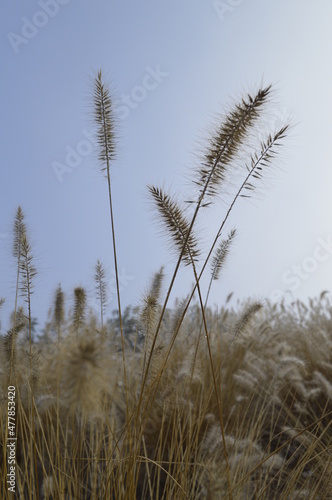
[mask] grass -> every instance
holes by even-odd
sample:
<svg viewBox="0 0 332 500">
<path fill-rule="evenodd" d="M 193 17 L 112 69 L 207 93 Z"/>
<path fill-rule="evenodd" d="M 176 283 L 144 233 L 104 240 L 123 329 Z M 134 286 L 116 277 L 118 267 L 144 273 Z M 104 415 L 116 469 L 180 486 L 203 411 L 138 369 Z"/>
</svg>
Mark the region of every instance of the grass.
<svg viewBox="0 0 332 500">
<path fill-rule="evenodd" d="M 0 498 L 11 498 L 7 482 L 10 466 L 7 455 L 8 417 L 12 415 L 8 386 L 15 386 L 15 433 L 17 437 L 15 464 L 16 493 L 18 498 L 193 499 L 332 498 L 331 436 L 332 392 L 332 305 L 325 294 L 306 305 L 298 301 L 290 305 L 253 302 L 231 306 L 231 297 L 216 311 L 207 304 L 214 280 L 219 279 L 236 235 L 235 229 L 224 235 L 233 207 L 240 199 L 253 196 L 261 181 L 275 166 L 276 155 L 290 129 L 288 123 L 260 137 L 260 121 L 271 97 L 271 86 L 241 98 L 222 118 L 204 151 L 192 178 L 192 197 L 186 205 L 171 193 L 155 186 L 148 187 L 176 260 L 174 271 L 163 295 L 166 277 L 162 268 L 156 273 L 139 311 L 130 321 L 137 327 L 129 333 L 121 305 L 120 289 L 117 285 L 118 307 L 116 321 L 106 322 L 107 278 L 101 262 L 97 261 L 94 278 L 100 306 L 99 317 L 88 311 L 86 290 L 80 286 L 73 291 L 75 303 L 74 310 L 69 313 L 61 286 L 56 291 L 53 307 L 53 319 L 47 326 L 48 335 L 33 343 L 31 299 L 36 271 L 22 209 L 18 208 L 14 226 L 14 257 L 17 263 L 16 296 L 10 331 L 1 338 L 0 386 L 1 394 L 0 445 Z M 117 277 L 116 239 L 110 173 L 116 150 L 115 127 L 111 95 L 99 71 L 94 84 L 93 105 L 100 151 L 100 166 L 108 181 L 115 273 Z M 231 200 L 206 254 L 196 225 L 221 198 Z M 172 310 L 168 306 L 175 280 L 180 278 L 181 265 L 192 269 L 194 284 L 187 297 Z M 201 275 L 210 273 L 210 281 L 207 290 L 201 288 Z M 28 310 L 20 308 L 18 297 L 23 297 Z"/>
</svg>

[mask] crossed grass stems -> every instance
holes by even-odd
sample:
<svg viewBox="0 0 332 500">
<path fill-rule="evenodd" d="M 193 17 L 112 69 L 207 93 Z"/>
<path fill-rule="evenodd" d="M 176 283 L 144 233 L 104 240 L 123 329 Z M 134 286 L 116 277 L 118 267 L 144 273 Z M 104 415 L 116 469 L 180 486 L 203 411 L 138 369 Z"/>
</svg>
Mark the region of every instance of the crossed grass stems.
<svg viewBox="0 0 332 500">
<path fill-rule="evenodd" d="M 194 233 L 194 224 L 201 209 L 213 203 L 229 173 L 229 169 L 249 133 L 257 122 L 262 108 L 270 95 L 271 86 L 259 90 L 254 99 L 249 95 L 234 107 L 225 118 L 220 127 L 212 138 L 194 182 L 198 188 L 197 200 L 192 201 L 195 207 L 191 222 L 186 218 L 180 205 L 168 194 L 153 185 L 148 188 L 157 206 L 161 219 L 170 235 L 171 244 L 178 250 L 179 255 L 155 331 L 147 325 L 146 345 L 151 343 L 147 337 L 152 336 L 152 341 L 149 349 L 145 349 L 145 357 L 143 377 L 137 410 L 128 420 L 128 424 L 134 417 L 141 430 L 140 441 L 143 437 L 144 419 L 152 405 L 160 380 L 183 319 L 196 290 L 197 292 L 202 314 L 202 324 L 206 338 L 215 394 L 217 399 L 226 465 L 228 460 L 223 421 L 221 397 L 217 383 L 205 313 L 208 295 L 204 305 L 200 287 L 200 280 L 214 250 L 234 205 L 239 197 L 251 197 L 243 192 L 244 190 L 255 191 L 254 181 L 262 179 L 263 170 L 268 168 L 289 128 L 287 123 L 260 143 L 260 152 L 254 152 L 245 166 L 247 171 L 244 179 L 235 195 L 221 224 L 199 275 L 195 262 L 200 254 L 197 239 Z M 114 260 L 122 347 L 125 385 L 127 392 L 127 380 L 125 362 L 124 339 L 122 320 L 115 237 L 110 178 L 110 165 L 115 155 L 114 132 L 114 119 L 112 115 L 112 100 L 99 72 L 95 82 L 94 102 L 95 106 L 95 118 L 98 125 L 98 139 L 100 150 L 99 158 L 103 168 L 107 173 Z M 186 304 L 160 367 L 153 381 L 148 388 L 146 401 L 142 416 L 138 419 L 145 395 L 144 391 L 162 322 L 170 296 L 181 262 L 192 267 L 195 279 L 195 286 Z M 228 248 L 234 236 L 234 230 L 226 241 L 222 241 L 213 258 L 211 281 L 217 278 L 225 259 Z M 153 294 L 147 302 L 147 308 L 155 308 Z M 227 464 L 226 469 L 229 488 L 231 491 L 231 480 Z M 145 317 L 149 312 L 145 310 Z M 155 297 L 157 291 L 155 286 Z"/>
<path fill-rule="evenodd" d="M 116 237 L 112 198 L 111 167 L 116 158 L 116 120 L 114 115 L 112 96 L 99 71 L 94 81 L 93 108 L 99 152 L 100 167 L 107 180 L 118 310 L 126 407 L 126 422 L 121 433 L 115 439 L 114 449 L 120 450 L 120 444 L 133 425 L 135 430 L 131 457 L 127 458 L 129 465 L 141 460 L 148 460 L 140 455 L 141 442 L 146 452 L 145 427 L 164 374 L 169 364 L 170 355 L 193 298 L 197 294 L 201 317 L 201 321 L 191 369 L 190 382 L 194 377 L 194 370 L 200 342 L 206 340 L 207 356 L 218 413 L 228 488 L 228 498 L 232 499 L 237 487 L 264 463 L 260 463 L 235 485 L 230 472 L 227 440 L 225 434 L 220 377 L 214 360 L 206 314 L 208 300 L 213 281 L 218 279 L 224 266 L 236 233 L 235 228 L 223 239 L 224 230 L 234 206 L 240 198 L 252 198 L 264 176 L 269 176 L 272 164 L 290 128 L 288 123 L 260 139 L 257 149 L 250 146 L 258 133 L 261 118 L 272 95 L 271 85 L 260 89 L 254 96 L 248 95 L 235 104 L 224 116 L 211 137 L 199 164 L 195 169 L 192 180 L 193 196 L 188 202 L 187 209 L 173 196 L 161 188 L 151 185 L 147 188 L 158 210 L 160 222 L 166 230 L 171 248 L 176 252 L 177 261 L 164 299 L 161 303 L 161 290 L 164 277 L 163 268 L 156 274 L 150 290 L 145 296 L 140 317 L 140 324 L 144 332 L 144 356 L 137 404 L 133 411 L 129 404 L 127 364 L 119 282 Z M 37 475 L 37 451 L 34 442 L 35 431 L 33 426 L 35 406 L 33 392 L 38 364 L 38 357 L 32 351 L 32 332 L 31 298 L 36 270 L 34 266 L 22 209 L 18 207 L 14 227 L 14 256 L 17 260 L 17 272 L 15 306 L 11 329 L 5 338 L 5 346 L 10 368 L 8 381 L 15 377 L 17 335 L 24 326 L 24 316 L 18 306 L 18 295 L 20 290 L 28 305 L 27 326 L 29 343 L 30 399 L 29 413 L 32 425 L 30 440 L 31 473 Z M 234 165 L 240 165 L 239 183 L 231 195 L 231 201 L 206 256 L 202 256 L 198 237 L 195 233 L 196 223 L 200 214 L 228 193 L 228 180 L 233 178 Z M 166 347 L 158 343 L 167 307 L 181 264 L 192 268 L 195 282 L 190 293 L 177 309 L 169 343 Z M 104 316 L 106 301 L 105 271 L 98 260 L 95 271 L 95 278 L 100 306 L 101 335 L 105 335 Z M 73 327 L 77 337 L 83 325 L 86 303 L 86 292 L 79 286 L 75 291 L 75 303 L 73 317 Z M 64 320 L 64 296 L 60 286 L 56 293 L 54 313 L 58 346 L 62 343 L 61 331 Z M 248 306 L 236 325 L 230 345 L 262 307 L 262 303 L 254 302 Z M 206 295 L 204 300 L 200 282 L 208 264 L 210 268 L 210 279 Z M 56 428 L 57 442 L 59 442 L 60 429 L 58 418 Z M 170 473 L 162 465 L 150 460 L 171 477 Z M 57 412 L 58 416 L 60 395 L 58 383 L 57 400 Z M 149 490 L 153 495 L 153 486 L 148 476 Z M 186 497 L 186 493 L 174 478 L 175 482 Z M 192 208 L 191 216 L 187 217 L 188 207 Z M 276 451 L 274 450 L 264 461 L 268 460 Z"/>
</svg>

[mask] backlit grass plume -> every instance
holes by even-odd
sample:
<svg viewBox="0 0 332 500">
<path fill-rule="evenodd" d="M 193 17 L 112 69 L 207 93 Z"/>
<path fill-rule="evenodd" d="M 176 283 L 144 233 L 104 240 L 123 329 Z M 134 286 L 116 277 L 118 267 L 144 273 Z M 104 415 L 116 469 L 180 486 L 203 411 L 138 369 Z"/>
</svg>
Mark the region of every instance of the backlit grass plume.
<svg viewBox="0 0 332 500">
<path fill-rule="evenodd" d="M 106 171 L 108 178 L 110 174 L 110 164 L 115 158 L 115 153 L 116 149 L 115 142 L 115 124 L 113 112 L 113 102 L 108 88 L 105 84 L 102 77 L 102 72 L 99 71 L 94 81 L 94 93 L 93 97 L 94 105 L 94 118 L 97 125 L 97 139 L 99 147 L 99 159 L 103 170 Z"/>
<path fill-rule="evenodd" d="M 247 193 L 240 192 L 240 197 L 251 198 L 251 192 L 254 191 L 258 181 L 262 179 L 266 170 L 271 166 L 277 155 L 278 150 L 282 145 L 282 140 L 285 139 L 290 128 L 290 124 L 286 124 L 277 131 L 273 133 L 268 134 L 267 138 L 261 141 L 260 145 L 260 149 L 251 155 L 250 160 L 246 165 L 248 173 L 240 189 L 246 189 Z"/>
<path fill-rule="evenodd" d="M 125 385 L 127 380 L 125 361 L 125 345 L 123 329 L 119 280 L 114 222 L 112 198 L 111 179 L 110 173 L 111 163 L 115 158 L 116 145 L 115 136 L 114 104 L 109 90 L 102 77 L 102 73 L 100 69 L 94 81 L 94 92 L 93 96 L 94 112 L 94 119 L 97 126 L 97 140 L 99 147 L 99 158 L 102 170 L 106 172 L 108 185 L 109 202 L 114 262 L 118 307 L 122 349 L 124 373 Z"/>
<path fill-rule="evenodd" d="M 105 379 L 101 365 L 102 352 L 102 345 L 96 338 L 83 335 L 77 342 L 68 342 L 67 349 L 64 360 L 65 362 L 62 370 L 63 384 L 63 388 L 66 404 L 70 413 L 77 411 L 78 417 L 82 411 L 86 414 L 90 414 L 98 413 L 101 398 L 100 395 L 104 387 L 103 379 Z"/>
<path fill-rule="evenodd" d="M 241 337 L 245 333 L 246 329 L 254 317 L 257 313 L 259 311 L 263 308 L 263 304 L 257 301 L 248 305 L 243 312 L 239 317 L 238 321 L 235 323 L 232 334 L 231 343 L 235 340 Z"/>
<path fill-rule="evenodd" d="M 17 209 L 15 218 L 14 223 L 14 232 L 13 251 L 13 255 L 19 260 L 21 255 L 21 251 L 23 235 L 26 233 L 26 228 L 24 220 L 24 214 L 20 205 Z"/>
<path fill-rule="evenodd" d="M 31 353 L 31 347 L 32 339 L 31 335 L 32 331 L 31 300 L 31 298 L 33 291 L 33 281 L 37 273 L 37 269 L 35 267 L 33 263 L 33 259 L 31 247 L 26 232 L 23 235 L 21 245 L 21 258 L 20 262 L 21 280 L 21 284 L 20 291 L 26 302 L 28 307 L 28 325 L 30 348 Z"/>
<path fill-rule="evenodd" d="M 170 239 L 171 243 L 178 249 L 179 253 L 183 252 L 182 258 L 186 265 L 192 265 L 193 261 L 197 260 L 200 252 L 199 252 L 197 240 L 192 230 L 190 234 L 190 224 L 186 219 L 179 205 L 170 195 L 166 193 L 160 188 L 149 186 L 148 188 L 152 196 L 155 201 L 160 215 L 167 229 L 171 236 Z"/>
<path fill-rule="evenodd" d="M 235 237 L 236 231 L 234 228 L 229 234 L 226 239 L 221 241 L 216 251 L 211 260 L 211 280 L 218 280 L 222 269 L 224 265 L 230 250 L 231 245 Z"/>
<path fill-rule="evenodd" d="M 212 198 L 220 192 L 220 187 L 226 179 L 227 175 L 232 175 L 228 168 L 230 168 L 232 163 L 243 144 L 244 141 L 254 125 L 260 117 L 263 105 L 267 102 L 271 90 L 271 86 L 260 89 L 255 96 L 248 95 L 239 102 L 234 105 L 232 110 L 225 116 L 220 125 L 210 139 L 210 143 L 204 155 L 202 164 L 198 169 L 198 181 L 195 177 L 194 182 L 200 187 L 200 196 L 199 201 L 202 201 L 205 196 Z"/>
<path fill-rule="evenodd" d="M 73 326 L 77 336 L 79 332 L 84 323 L 85 318 L 86 304 L 86 290 L 82 287 L 76 287 L 74 290 L 74 296 L 75 300 L 74 303 Z"/>
<path fill-rule="evenodd" d="M 15 377 L 15 369 L 17 361 L 17 336 L 20 331 L 25 327 L 25 323 L 16 322 L 15 326 L 12 327 L 5 335 L 3 339 L 3 353 L 2 351 L 3 362 L 7 364 L 5 365 L 10 367 L 8 374 L 8 381 L 11 382 L 11 376 Z"/>
<path fill-rule="evenodd" d="M 159 302 L 161 293 L 161 289 L 164 277 L 163 266 L 158 273 L 156 273 L 153 279 L 150 290 L 144 298 L 144 302 L 140 318 L 140 325 L 143 331 L 144 341 L 144 348 L 143 371 L 144 373 L 146 366 L 146 360 L 149 356 L 151 352 L 157 321 L 157 317 L 160 306 Z"/>
<path fill-rule="evenodd" d="M 58 342 L 60 342 L 61 338 L 61 331 L 62 325 L 64 321 L 65 312 L 64 309 L 64 293 L 62 290 L 60 284 L 57 288 L 55 295 L 54 314 L 54 320 L 55 326 L 57 333 Z"/>
<path fill-rule="evenodd" d="M 14 314 L 13 327 L 13 331 L 15 331 L 16 323 L 16 316 L 18 304 L 18 300 L 20 279 L 21 264 L 22 254 L 22 246 L 23 238 L 26 232 L 26 228 L 24 219 L 24 215 L 21 207 L 19 206 L 17 209 L 13 228 L 14 232 L 13 251 L 13 255 L 16 260 L 16 282 L 15 299 Z"/>
<path fill-rule="evenodd" d="M 106 273 L 105 275 L 105 270 L 101 262 L 98 259 L 95 269 L 95 273 L 94 277 L 96 285 L 96 290 L 97 298 L 100 303 L 100 310 L 101 328 L 101 332 L 104 333 L 104 317 L 105 309 L 107 301 L 107 287 L 105 279 Z"/>
</svg>

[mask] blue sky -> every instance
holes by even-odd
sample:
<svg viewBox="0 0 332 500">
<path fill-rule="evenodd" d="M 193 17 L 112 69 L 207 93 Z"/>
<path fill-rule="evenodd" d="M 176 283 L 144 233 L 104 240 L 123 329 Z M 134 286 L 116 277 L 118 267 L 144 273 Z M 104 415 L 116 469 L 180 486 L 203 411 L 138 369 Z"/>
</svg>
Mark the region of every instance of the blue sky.
<svg viewBox="0 0 332 500">
<path fill-rule="evenodd" d="M 90 102 L 91 78 L 101 66 L 117 99 L 118 121 L 118 155 L 112 170 L 115 220 L 123 303 L 138 305 L 152 275 L 164 263 L 168 282 L 175 261 L 157 227 L 146 184 L 165 185 L 181 195 L 186 190 L 190 173 L 197 161 L 193 154 L 201 147 L 218 114 L 224 107 L 247 91 L 255 91 L 262 82 L 273 85 L 276 91 L 266 123 L 273 128 L 290 116 L 294 126 L 272 177 L 255 200 L 236 205 L 227 230 L 234 226 L 238 230 L 236 242 L 221 280 L 212 288 L 211 303 L 221 305 L 226 295 L 233 290 L 236 298 L 275 298 L 288 291 L 302 299 L 332 288 L 332 213 L 331 190 L 332 72 L 330 62 L 332 39 L 330 24 L 332 6 L 330 2 L 291 1 L 236 0 L 194 2 L 108 1 L 42 0 L 38 1 L 2 3 L 0 21 L 2 41 L 0 51 L 3 69 L 1 73 L 2 159 L 0 190 L 0 295 L 7 298 L 1 314 L 3 330 L 14 305 L 15 263 L 12 257 L 12 226 L 17 206 L 22 205 L 30 234 L 35 264 L 38 270 L 32 301 L 33 314 L 43 326 L 58 282 L 63 286 L 69 306 L 72 302 L 72 289 L 78 285 L 86 286 L 91 306 L 95 307 L 93 275 L 97 258 L 104 263 L 112 289 L 113 267 L 106 182 L 99 170 L 95 148 L 89 137 L 93 128 Z M 199 225 L 202 236 L 209 240 L 226 208 L 222 201 Z M 174 296 L 183 297 L 194 279 L 185 269 L 179 277 Z M 115 296 L 110 292 L 108 313 L 116 307 Z"/>
</svg>

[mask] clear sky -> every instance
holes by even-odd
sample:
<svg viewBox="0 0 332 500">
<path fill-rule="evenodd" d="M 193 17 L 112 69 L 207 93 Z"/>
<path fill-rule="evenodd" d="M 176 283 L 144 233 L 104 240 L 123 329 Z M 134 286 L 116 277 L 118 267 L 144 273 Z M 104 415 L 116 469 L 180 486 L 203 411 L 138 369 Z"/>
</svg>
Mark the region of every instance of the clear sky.
<svg viewBox="0 0 332 500">
<path fill-rule="evenodd" d="M 101 259 L 107 270 L 111 289 L 114 278 L 106 180 L 100 174 L 90 134 L 92 130 L 90 99 L 91 78 L 101 66 L 117 98 L 118 124 L 118 156 L 112 171 L 115 220 L 123 304 L 137 305 L 153 274 L 163 263 L 166 267 L 167 284 L 175 261 L 157 227 L 146 187 L 150 184 L 162 185 L 180 193 L 186 188 L 188 173 L 197 159 L 193 155 L 224 106 L 247 91 L 255 91 L 261 83 L 270 84 L 277 90 L 268 123 L 273 128 L 289 116 L 295 126 L 274 171 L 274 175 L 253 201 L 242 200 L 236 207 L 228 225 L 238 229 L 236 241 L 221 280 L 212 287 L 211 304 L 221 305 L 226 295 L 233 290 L 236 298 L 274 298 L 287 291 L 302 299 L 332 288 L 332 167 L 331 162 L 332 102 L 331 31 L 332 5 L 330 1 L 282 0 L 275 2 L 262 0 L 180 1 L 157 2 L 153 1 L 67 0 L 31 0 L 27 2 L 2 2 L 0 7 L 1 47 L 1 101 L 0 264 L 0 293 L 7 301 L 1 312 L 3 330 L 14 306 L 15 264 L 12 254 L 12 226 L 17 206 L 22 206 L 30 234 L 35 264 L 38 270 L 32 301 L 32 313 L 43 325 L 57 285 L 61 284 L 71 305 L 73 287 L 81 284 L 87 288 L 90 305 L 95 307 L 93 274 L 97 258 Z M 224 213 L 225 205 L 221 203 L 202 222 L 202 235 L 208 239 Z M 186 295 L 193 280 L 189 271 L 183 271 L 173 297 Z M 110 291 L 108 313 L 116 307 L 116 298 Z"/>
</svg>

